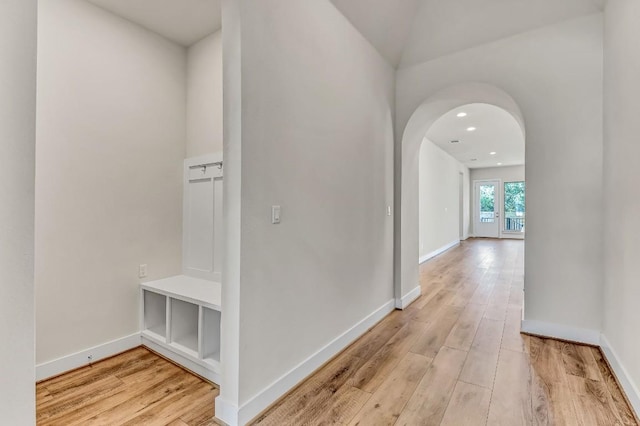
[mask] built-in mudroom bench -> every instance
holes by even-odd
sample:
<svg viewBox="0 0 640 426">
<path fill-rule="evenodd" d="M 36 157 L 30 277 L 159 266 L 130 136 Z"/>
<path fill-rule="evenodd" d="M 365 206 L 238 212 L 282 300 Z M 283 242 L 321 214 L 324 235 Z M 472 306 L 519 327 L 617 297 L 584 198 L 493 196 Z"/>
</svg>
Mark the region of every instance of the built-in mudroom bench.
<svg viewBox="0 0 640 426">
<path fill-rule="evenodd" d="M 221 287 L 220 283 L 182 275 L 161 280 L 149 282 L 141 285 L 142 315 L 142 344 L 215 383 L 219 383 L 220 367 L 220 330 L 221 308 Z"/>
<path fill-rule="evenodd" d="M 220 357 L 221 289 L 220 279 L 222 222 L 222 155 L 208 155 L 185 160 L 184 167 L 183 224 L 183 249 L 182 274 L 159 280 L 141 283 L 141 337 L 144 345 L 214 383 L 219 383 L 221 371 Z"/>
</svg>

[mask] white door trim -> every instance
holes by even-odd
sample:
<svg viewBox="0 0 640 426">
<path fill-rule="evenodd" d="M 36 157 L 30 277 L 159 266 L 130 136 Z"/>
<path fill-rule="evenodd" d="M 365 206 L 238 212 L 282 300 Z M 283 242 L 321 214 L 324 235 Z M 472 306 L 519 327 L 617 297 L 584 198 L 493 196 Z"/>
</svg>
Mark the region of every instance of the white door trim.
<svg viewBox="0 0 640 426">
<path fill-rule="evenodd" d="M 477 225 L 479 222 L 479 212 L 478 208 L 479 196 L 477 189 L 478 183 L 492 183 L 496 184 L 496 190 L 495 201 L 498 207 L 494 210 L 498 213 L 497 222 L 497 236 L 494 238 L 502 238 L 502 217 L 503 213 L 502 200 L 502 179 L 480 179 L 478 180 L 473 180 L 473 184 L 472 186 L 473 190 L 472 203 L 473 233 L 476 238 L 478 235 Z"/>
</svg>

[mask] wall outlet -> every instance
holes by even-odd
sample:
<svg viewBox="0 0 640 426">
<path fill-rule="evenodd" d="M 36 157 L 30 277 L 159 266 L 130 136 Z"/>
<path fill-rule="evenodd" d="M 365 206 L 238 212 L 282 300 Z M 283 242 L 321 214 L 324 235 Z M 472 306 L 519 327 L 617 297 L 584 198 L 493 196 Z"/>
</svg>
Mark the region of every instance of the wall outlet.
<svg viewBox="0 0 640 426">
<path fill-rule="evenodd" d="M 140 264 L 139 267 L 139 278 L 143 278 L 147 277 L 147 264 Z"/>
</svg>

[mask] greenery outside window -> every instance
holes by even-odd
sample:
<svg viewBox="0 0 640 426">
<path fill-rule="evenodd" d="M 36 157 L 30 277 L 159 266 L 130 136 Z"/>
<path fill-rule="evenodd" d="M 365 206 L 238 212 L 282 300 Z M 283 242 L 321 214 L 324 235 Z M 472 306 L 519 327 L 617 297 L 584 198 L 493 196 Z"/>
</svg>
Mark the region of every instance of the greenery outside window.
<svg viewBox="0 0 640 426">
<path fill-rule="evenodd" d="M 525 232 L 525 182 L 522 181 L 518 182 L 504 182 L 504 232 Z"/>
</svg>

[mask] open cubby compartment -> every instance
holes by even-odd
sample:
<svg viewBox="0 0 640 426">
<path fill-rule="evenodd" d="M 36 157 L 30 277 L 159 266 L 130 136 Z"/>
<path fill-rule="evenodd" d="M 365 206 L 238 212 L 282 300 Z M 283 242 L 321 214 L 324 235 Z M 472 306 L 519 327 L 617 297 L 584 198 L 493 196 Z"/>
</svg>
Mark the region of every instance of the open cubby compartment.
<svg viewBox="0 0 640 426">
<path fill-rule="evenodd" d="M 150 332 L 154 334 L 156 338 L 163 340 L 166 339 L 167 323 L 167 297 L 163 295 L 145 290 L 143 291 L 144 303 L 144 331 Z"/>
<path fill-rule="evenodd" d="M 220 326 L 221 312 L 210 308 L 202 307 L 201 336 L 201 358 L 208 362 L 214 361 L 220 363 Z"/>
<path fill-rule="evenodd" d="M 172 298 L 170 301 L 171 305 L 171 313 L 170 328 L 171 344 L 178 347 L 196 358 L 198 354 L 198 328 L 199 306 L 195 304 Z"/>
</svg>

